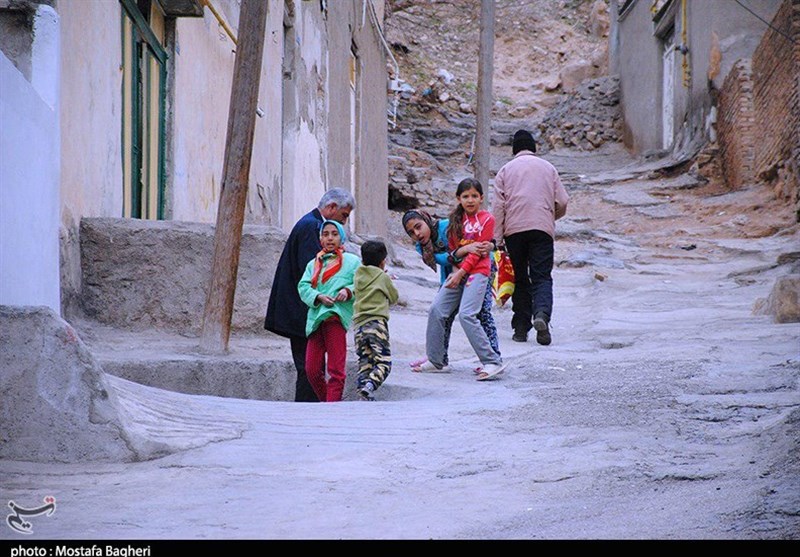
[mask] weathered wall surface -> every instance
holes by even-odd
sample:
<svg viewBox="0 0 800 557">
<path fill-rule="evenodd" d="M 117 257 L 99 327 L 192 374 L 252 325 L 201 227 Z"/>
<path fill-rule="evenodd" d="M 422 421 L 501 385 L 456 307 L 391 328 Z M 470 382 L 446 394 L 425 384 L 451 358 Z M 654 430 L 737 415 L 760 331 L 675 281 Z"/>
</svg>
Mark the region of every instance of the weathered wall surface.
<svg viewBox="0 0 800 557">
<path fill-rule="evenodd" d="M 764 23 L 740 6 L 727 0 L 706 0 L 699 2 L 687 1 L 687 34 L 689 53 L 690 78 L 688 89 L 682 85 L 681 55 L 676 58 L 678 74 L 676 84 L 679 88 L 679 108 L 676 112 L 677 119 L 675 125 L 676 131 L 683 129 L 684 141 L 688 142 L 697 137 L 704 140 L 705 121 L 713 102 L 709 86 L 710 81 L 718 90 L 738 59 L 753 55 L 766 28 Z M 773 17 L 782 0 L 761 0 L 749 4 L 754 11 L 767 20 Z"/>
<path fill-rule="evenodd" d="M 75 312 L 80 288 L 78 225 L 82 216 L 121 217 L 123 205 L 121 135 L 122 118 L 121 27 L 121 5 L 117 2 L 108 3 L 103 0 L 59 0 L 57 8 L 60 19 L 61 41 L 60 103 L 61 119 L 60 164 L 61 172 L 60 195 L 61 228 L 60 233 L 62 307 L 64 316 Z"/>
<path fill-rule="evenodd" d="M 256 119 L 255 138 L 252 155 L 246 213 L 246 222 L 256 224 L 268 224 L 280 227 L 283 212 L 281 187 L 282 161 L 282 96 L 283 18 L 286 5 L 282 2 L 269 2 L 268 8 L 258 105 L 263 115 Z"/>
<path fill-rule="evenodd" d="M 182 221 L 215 222 L 221 186 L 236 46 L 209 9 L 205 9 L 203 18 L 178 18 L 175 24 L 175 41 L 173 52 L 174 81 L 171 100 L 172 114 L 170 140 L 172 144 L 173 161 L 168 171 L 169 218 Z M 284 2 L 270 2 L 268 8 L 258 105 L 264 116 L 256 118 L 245 219 L 249 223 L 280 224 L 281 202 L 281 141 L 281 69 Z M 239 4 L 234 0 L 220 0 L 214 4 L 223 19 L 238 33 Z"/>
<path fill-rule="evenodd" d="M 675 52 L 674 110 L 673 125 L 676 149 L 703 138 L 707 128 L 705 121 L 713 102 L 709 84 L 719 89 L 737 60 L 751 56 L 764 32 L 765 25 L 739 5 L 725 0 L 705 0 L 701 2 L 686 1 L 686 40 L 687 54 Z M 627 146 L 637 153 L 661 148 L 662 115 L 661 85 L 663 76 L 660 38 L 656 37 L 650 1 L 636 0 L 618 22 L 617 48 L 625 127 L 624 139 Z M 683 42 L 682 0 L 673 0 L 674 6 L 669 14 L 670 20 L 662 22 L 661 27 L 666 29 L 674 22 L 675 44 Z M 760 16 L 770 19 L 776 12 L 782 0 L 763 0 L 756 9 Z"/>
<path fill-rule="evenodd" d="M 772 27 L 767 30 L 752 59 L 754 86 L 753 92 L 756 124 L 759 136 L 755 165 L 756 175 L 768 181 L 780 180 L 783 184 L 778 194 L 782 196 L 798 196 L 798 162 L 794 156 L 800 137 L 800 85 L 798 81 L 800 73 L 800 49 L 786 37 L 793 37 L 796 42 L 800 40 L 800 0 L 785 0 L 772 22 Z"/>
<path fill-rule="evenodd" d="M 58 0 L 58 10 L 61 21 L 61 129 L 62 136 L 61 169 L 62 223 L 67 227 L 76 227 L 82 216 L 121 216 L 123 196 L 122 181 L 121 128 L 122 124 L 121 21 L 121 4 L 102 0 Z"/>
<path fill-rule="evenodd" d="M 329 120 L 327 163 L 329 186 L 351 187 L 358 205 L 353 213 L 351 226 L 356 233 L 385 236 L 388 205 L 388 129 L 386 109 L 386 55 L 375 21 L 382 22 L 377 13 L 374 18 L 368 3 L 331 2 L 327 29 L 329 49 L 329 96 L 326 108 Z M 355 106 L 351 108 L 350 61 L 351 49 L 356 55 L 356 75 Z M 355 182 L 351 184 L 351 148 L 354 152 L 353 158 Z M 351 123 L 355 123 L 355 129 L 351 137 Z"/>
<path fill-rule="evenodd" d="M 170 172 L 168 197 L 171 203 L 170 219 L 214 223 L 222 178 L 222 171 L 233 70 L 235 46 L 208 8 L 203 18 L 179 18 L 175 25 L 175 46 L 173 54 L 174 80 L 171 97 L 172 119 L 172 130 L 168 139 L 172 143 L 173 160 Z M 232 26 L 237 23 L 231 17 L 239 15 L 234 2 L 224 0 L 213 4 Z"/>
<path fill-rule="evenodd" d="M 761 136 L 756 127 L 753 102 L 753 85 L 751 64 L 749 59 L 743 59 L 736 64 L 725 80 L 720 92 L 718 121 L 717 125 L 723 176 L 728 187 L 735 189 L 753 182 L 754 178 L 756 135 Z"/>
<path fill-rule="evenodd" d="M 0 304 L 17 305 L 44 305 L 60 313 L 59 270 L 59 163 L 58 105 L 50 106 L 1 51 L 0 54 L 0 191 Z"/>
<path fill-rule="evenodd" d="M 653 35 L 652 20 L 648 2 L 639 1 L 619 20 L 618 49 L 618 60 L 620 76 L 620 89 L 623 114 L 623 141 L 628 148 L 638 153 L 661 148 L 661 108 L 659 95 L 661 76 L 661 55 L 658 42 Z"/>
<path fill-rule="evenodd" d="M 329 181 L 326 165 L 328 119 L 327 115 L 328 79 L 328 47 L 323 15 L 318 2 L 293 2 L 294 8 L 287 16 L 286 38 L 284 42 L 283 119 L 282 200 L 283 210 L 281 226 L 288 231 L 300 217 L 316 206 L 326 187 L 343 186 Z"/>
<path fill-rule="evenodd" d="M 160 328 L 182 332 L 198 332 L 201 328 L 213 252 L 214 226 L 201 223 L 150 221 L 99 218 L 82 220 L 80 233 L 83 271 L 82 302 L 86 316 L 103 323 L 130 329 Z M 276 266 L 287 235 L 278 229 L 261 225 L 245 225 L 242 241 L 232 328 L 262 331 L 267 301 Z"/>
<path fill-rule="evenodd" d="M 383 23 L 380 12 L 376 13 L 375 20 L 370 24 L 369 6 L 367 9 L 366 22 L 355 35 L 355 40 L 358 45 L 362 76 L 361 80 L 360 111 L 357 121 L 359 128 L 359 148 L 356 156 L 357 166 L 356 197 L 361 208 L 355 215 L 354 227 L 357 233 L 383 236 L 387 234 L 386 222 L 388 214 L 388 153 L 387 84 L 386 55 L 376 25 Z M 381 3 L 373 0 L 372 4 Z"/>
<path fill-rule="evenodd" d="M 721 87 L 719 107 L 718 130 L 720 149 L 723 160 L 723 172 L 728 186 L 734 188 L 758 181 L 763 181 L 773 185 L 777 197 L 800 203 L 800 161 L 800 46 L 800 0 L 785 0 L 771 23 L 774 28 L 765 33 L 752 58 L 741 59 L 736 63 Z M 794 45 L 787 37 L 795 37 Z"/>
</svg>

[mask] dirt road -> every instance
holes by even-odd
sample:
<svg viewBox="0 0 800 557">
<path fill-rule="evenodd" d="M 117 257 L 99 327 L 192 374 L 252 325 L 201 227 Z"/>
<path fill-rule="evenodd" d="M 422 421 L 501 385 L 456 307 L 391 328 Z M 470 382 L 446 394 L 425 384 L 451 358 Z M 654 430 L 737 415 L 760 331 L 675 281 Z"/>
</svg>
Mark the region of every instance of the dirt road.
<svg viewBox="0 0 800 557">
<path fill-rule="evenodd" d="M 752 315 L 753 305 L 788 267 L 775 264 L 779 256 L 796 251 L 800 234 L 796 226 L 776 235 L 746 237 L 737 207 L 769 193 L 756 190 L 722 195 L 703 194 L 701 186 L 686 189 L 682 178 L 645 180 L 646 169 L 631 170 L 618 152 L 590 158 L 551 154 L 563 169 L 572 195 L 568 218 L 559 222 L 552 346 L 511 342 L 509 308 L 497 309 L 502 354 L 511 364 L 499 381 L 475 382 L 469 347 L 457 326 L 450 348 L 457 367 L 452 374 L 412 375 L 407 363 L 422 353 L 426 310 L 437 286 L 436 278 L 404 244 L 395 246 L 397 257 L 408 263 L 393 268 L 403 301 L 390 318 L 395 367 L 374 403 L 356 401 L 313 405 L 189 396 L 159 391 L 160 404 L 177 415 L 192 412 L 220 428 L 243 432 L 235 438 L 142 463 L 71 465 L 0 462 L 2 498 L 22 503 L 52 494 L 59 502 L 55 514 L 35 518 L 33 539 L 236 539 L 620 539 L 800 538 L 800 390 L 800 324 L 773 324 L 769 317 Z M 774 210 L 763 220 L 750 210 L 746 229 L 763 231 L 783 216 Z M 2 538 L 21 537 L 4 527 Z M 116 379 L 119 389 L 138 389 Z"/>
</svg>

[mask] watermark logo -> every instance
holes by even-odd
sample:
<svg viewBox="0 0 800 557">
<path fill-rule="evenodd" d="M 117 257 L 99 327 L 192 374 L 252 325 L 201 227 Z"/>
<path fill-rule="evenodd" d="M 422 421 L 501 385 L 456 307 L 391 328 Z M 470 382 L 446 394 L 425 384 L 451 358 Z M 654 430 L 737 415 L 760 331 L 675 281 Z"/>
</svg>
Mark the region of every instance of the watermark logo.
<svg viewBox="0 0 800 557">
<path fill-rule="evenodd" d="M 46 496 L 43 500 L 45 504 L 39 507 L 31 509 L 25 508 L 17 504 L 13 501 L 9 501 L 8 506 L 13 512 L 7 516 L 7 523 L 10 528 L 18 533 L 29 534 L 33 534 L 33 525 L 22 517 L 31 517 L 45 515 L 50 516 L 56 511 L 56 499 L 52 496 Z"/>
</svg>

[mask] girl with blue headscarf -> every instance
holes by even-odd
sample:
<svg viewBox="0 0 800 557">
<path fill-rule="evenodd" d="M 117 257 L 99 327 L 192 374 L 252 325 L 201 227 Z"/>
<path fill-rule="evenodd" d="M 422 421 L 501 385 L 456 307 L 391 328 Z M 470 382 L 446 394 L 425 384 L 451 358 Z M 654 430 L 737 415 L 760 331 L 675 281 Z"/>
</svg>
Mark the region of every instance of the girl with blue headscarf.
<svg viewBox="0 0 800 557">
<path fill-rule="evenodd" d="M 309 308 L 306 324 L 307 345 L 305 367 L 309 382 L 320 401 L 336 402 L 342 399 L 346 373 L 347 332 L 353 317 L 353 295 L 355 272 L 361 262 L 356 255 L 343 251 L 347 233 L 339 222 L 325 219 L 320 228 L 320 242 L 322 249 L 308 264 L 298 286 L 299 297 Z M 326 380 L 326 354 L 329 379 Z"/>
</svg>

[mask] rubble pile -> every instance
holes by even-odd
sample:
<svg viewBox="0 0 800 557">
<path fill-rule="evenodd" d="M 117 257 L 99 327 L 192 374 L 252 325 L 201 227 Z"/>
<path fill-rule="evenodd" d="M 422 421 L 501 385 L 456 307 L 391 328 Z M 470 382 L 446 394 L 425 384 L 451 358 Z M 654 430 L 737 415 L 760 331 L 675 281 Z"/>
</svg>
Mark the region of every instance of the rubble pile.
<svg viewBox="0 0 800 557">
<path fill-rule="evenodd" d="M 582 150 L 593 150 L 608 142 L 622 141 L 622 115 L 620 101 L 619 79 L 612 76 L 588 80 L 581 84 L 575 92 L 567 96 L 542 119 L 538 126 L 540 138 L 549 148 L 567 147 Z"/>
<path fill-rule="evenodd" d="M 433 156 L 425 152 L 390 142 L 389 149 L 389 209 L 396 211 L 403 211 L 417 208 L 430 209 L 449 204 L 452 200 L 452 192 L 448 193 L 436 184 L 445 184 L 445 170 Z"/>
</svg>

